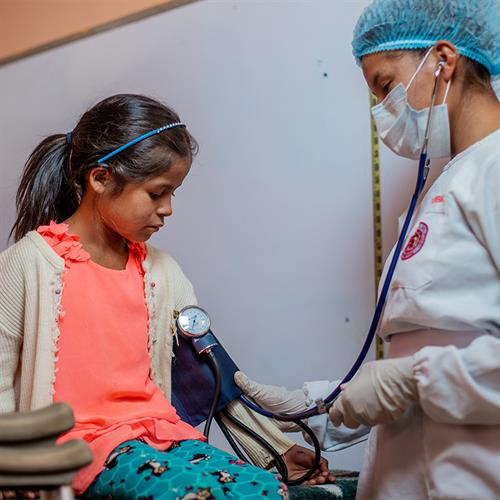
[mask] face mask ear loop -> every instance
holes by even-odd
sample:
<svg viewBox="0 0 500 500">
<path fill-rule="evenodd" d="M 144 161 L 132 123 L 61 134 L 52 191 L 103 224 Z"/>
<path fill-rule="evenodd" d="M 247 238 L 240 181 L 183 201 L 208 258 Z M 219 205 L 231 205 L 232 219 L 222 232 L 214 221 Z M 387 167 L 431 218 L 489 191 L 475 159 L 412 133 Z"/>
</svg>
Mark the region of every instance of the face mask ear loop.
<svg viewBox="0 0 500 500">
<path fill-rule="evenodd" d="M 444 98 L 443 101 L 442 105 L 443 104 L 447 103 L 446 102 L 446 101 L 451 84 L 451 78 L 448 82 L 445 92 Z"/>
<path fill-rule="evenodd" d="M 414 74 L 410 80 L 407 86 L 406 87 L 407 92 L 419 72 L 425 63 L 428 57 L 432 51 L 433 49 L 433 47 L 431 47 L 427 52 L 417 68 Z"/>
<path fill-rule="evenodd" d="M 439 76 L 445 63 L 441 61 L 438 66 L 435 72 L 435 77 L 433 89 L 431 99 L 431 104 L 430 104 L 426 127 L 425 129 L 424 140 L 421 151 L 421 158 L 423 155 L 427 155 L 427 150 L 429 135 L 430 126 L 433 110 L 435 105 L 435 101 L 437 88 L 437 84 Z M 452 81 L 450 79 L 449 83 Z"/>
</svg>

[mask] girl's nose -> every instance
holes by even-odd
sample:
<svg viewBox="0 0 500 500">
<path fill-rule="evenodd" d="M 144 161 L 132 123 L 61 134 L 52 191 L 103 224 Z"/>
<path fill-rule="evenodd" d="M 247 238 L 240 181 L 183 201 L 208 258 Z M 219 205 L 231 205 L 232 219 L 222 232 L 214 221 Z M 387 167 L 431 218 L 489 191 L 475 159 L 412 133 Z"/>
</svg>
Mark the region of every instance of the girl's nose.
<svg viewBox="0 0 500 500">
<path fill-rule="evenodd" d="M 171 216 L 173 212 L 172 205 L 172 201 L 170 197 L 166 200 L 166 201 L 162 203 L 158 209 L 158 214 L 162 216 L 163 217 L 167 217 Z"/>
</svg>

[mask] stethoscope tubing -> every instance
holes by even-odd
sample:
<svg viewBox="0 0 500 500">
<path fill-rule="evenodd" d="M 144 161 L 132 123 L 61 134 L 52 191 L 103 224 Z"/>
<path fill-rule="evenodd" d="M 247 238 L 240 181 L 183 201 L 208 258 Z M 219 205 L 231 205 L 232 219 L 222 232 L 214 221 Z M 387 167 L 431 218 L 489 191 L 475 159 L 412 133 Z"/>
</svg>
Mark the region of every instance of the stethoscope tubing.
<svg viewBox="0 0 500 500">
<path fill-rule="evenodd" d="M 376 333 L 397 264 L 417 205 L 418 199 L 424 188 L 429 169 L 429 164 L 427 154 L 427 149 L 432 112 L 434 107 L 438 78 L 443 67 L 444 63 L 440 62 L 436 71 L 429 112 L 426 126 L 424 139 L 420 155 L 416 184 L 402 229 L 400 234 L 380 293 L 370 327 L 360 352 L 351 368 L 332 392 L 318 404 L 304 411 L 292 414 L 275 413 L 267 411 L 251 401 L 244 395 L 240 395 L 240 400 L 255 412 L 267 417 L 282 421 L 293 421 L 306 419 L 326 412 L 340 394 L 342 390 L 342 386 L 351 380 L 359 370 L 367 355 Z"/>
</svg>

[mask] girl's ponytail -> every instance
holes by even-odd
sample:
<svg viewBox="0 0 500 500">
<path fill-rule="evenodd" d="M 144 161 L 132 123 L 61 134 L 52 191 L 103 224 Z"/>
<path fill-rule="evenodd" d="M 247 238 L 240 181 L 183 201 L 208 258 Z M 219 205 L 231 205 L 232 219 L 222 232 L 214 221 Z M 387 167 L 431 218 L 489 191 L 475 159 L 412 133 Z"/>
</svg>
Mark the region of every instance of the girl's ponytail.
<svg viewBox="0 0 500 500">
<path fill-rule="evenodd" d="M 17 241 L 30 231 L 53 220 L 57 222 L 61 222 L 71 215 L 77 209 L 79 202 L 79 196 L 74 183 L 70 179 L 70 169 L 71 145 L 64 134 L 57 134 L 48 137 L 40 143 L 32 153 L 26 163 L 16 197 L 16 207 L 17 217 L 10 234 Z"/>
</svg>

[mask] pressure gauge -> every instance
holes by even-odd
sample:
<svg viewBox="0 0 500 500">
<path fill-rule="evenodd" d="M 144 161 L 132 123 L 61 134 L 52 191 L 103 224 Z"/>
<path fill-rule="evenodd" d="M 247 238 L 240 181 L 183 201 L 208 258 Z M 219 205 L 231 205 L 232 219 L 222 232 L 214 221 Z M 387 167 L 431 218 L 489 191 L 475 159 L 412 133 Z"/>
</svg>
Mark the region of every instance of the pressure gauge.
<svg viewBox="0 0 500 500">
<path fill-rule="evenodd" d="M 210 329 L 211 323 L 210 318 L 207 312 L 201 308 L 196 306 L 187 306 L 180 311 L 177 320 L 177 325 L 181 334 L 189 338 L 198 338 L 207 334 Z"/>
</svg>

